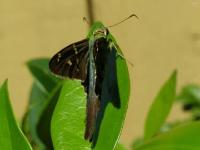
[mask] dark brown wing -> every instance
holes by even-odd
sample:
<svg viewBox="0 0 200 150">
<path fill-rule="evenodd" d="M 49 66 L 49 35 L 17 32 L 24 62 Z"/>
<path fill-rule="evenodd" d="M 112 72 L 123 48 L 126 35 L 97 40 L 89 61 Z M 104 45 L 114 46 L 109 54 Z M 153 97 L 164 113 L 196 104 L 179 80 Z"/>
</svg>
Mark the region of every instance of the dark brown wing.
<svg viewBox="0 0 200 150">
<path fill-rule="evenodd" d="M 87 73 L 88 55 L 88 51 L 89 43 L 88 39 L 85 39 L 78 42 L 72 44 L 64 48 L 52 57 L 52 58 L 49 63 L 49 69 L 55 74 L 62 77 L 66 77 L 79 79 L 83 81 L 86 79 Z"/>
<path fill-rule="evenodd" d="M 105 38 L 98 38 L 100 39 L 96 40 L 95 44 L 95 48 L 93 48 L 97 51 L 94 51 L 95 60 L 96 68 L 96 77 L 97 75 L 96 82 L 96 87 L 95 91 L 97 95 L 101 95 L 102 85 L 104 79 L 105 73 L 105 69 L 108 59 L 107 61 L 108 57 L 108 54 L 109 56 L 110 50 L 108 48 L 109 43 L 108 42 Z"/>
</svg>

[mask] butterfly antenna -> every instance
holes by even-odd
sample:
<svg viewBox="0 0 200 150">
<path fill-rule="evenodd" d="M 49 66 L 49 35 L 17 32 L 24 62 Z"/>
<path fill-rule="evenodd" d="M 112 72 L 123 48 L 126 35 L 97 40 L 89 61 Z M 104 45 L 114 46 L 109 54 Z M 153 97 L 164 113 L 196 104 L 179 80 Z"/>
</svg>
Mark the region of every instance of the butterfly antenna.
<svg viewBox="0 0 200 150">
<path fill-rule="evenodd" d="M 86 17 L 83 17 L 83 21 L 87 23 L 89 26 L 90 24 Z"/>
<path fill-rule="evenodd" d="M 125 21 L 133 17 L 136 17 L 138 20 L 139 18 L 137 15 L 133 14 L 131 14 L 131 15 L 121 21 L 109 26 L 108 27 L 108 28 L 113 27 L 124 22 Z"/>
<path fill-rule="evenodd" d="M 134 65 L 130 60 L 126 59 L 127 62 L 129 62 L 127 63 L 131 65 L 131 67 L 134 67 Z"/>
</svg>

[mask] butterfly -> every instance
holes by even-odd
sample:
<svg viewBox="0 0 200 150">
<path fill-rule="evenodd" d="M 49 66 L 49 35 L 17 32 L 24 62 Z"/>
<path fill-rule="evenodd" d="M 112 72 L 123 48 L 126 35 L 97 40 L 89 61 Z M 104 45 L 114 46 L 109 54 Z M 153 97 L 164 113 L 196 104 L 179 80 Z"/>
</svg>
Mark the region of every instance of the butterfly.
<svg viewBox="0 0 200 150">
<path fill-rule="evenodd" d="M 52 73 L 62 78 L 65 77 L 72 79 L 80 79 L 87 95 L 86 120 L 86 125 L 84 138 L 87 140 L 92 141 L 93 135 L 94 135 L 97 117 L 100 109 L 102 86 L 104 78 L 105 68 L 107 64 L 108 55 L 114 50 L 118 56 L 124 58 L 122 54 L 119 50 L 119 48 L 116 42 L 113 37 L 110 33 L 107 27 L 106 27 L 100 22 L 96 22 L 91 28 L 87 38 L 71 44 L 61 50 L 52 57 L 49 63 L 49 68 Z M 136 15 L 132 15 L 125 19 L 125 20 L 131 17 Z"/>
</svg>

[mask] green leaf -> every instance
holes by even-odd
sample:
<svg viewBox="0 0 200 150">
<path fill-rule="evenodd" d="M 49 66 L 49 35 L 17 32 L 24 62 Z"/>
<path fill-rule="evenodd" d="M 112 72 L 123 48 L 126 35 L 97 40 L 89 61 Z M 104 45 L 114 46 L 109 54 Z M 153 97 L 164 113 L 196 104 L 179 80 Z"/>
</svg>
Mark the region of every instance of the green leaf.
<svg viewBox="0 0 200 150">
<path fill-rule="evenodd" d="M 47 99 L 48 97 L 48 93 L 44 89 L 38 82 L 34 82 L 31 91 L 30 98 L 28 108 L 26 113 L 23 119 L 22 128 L 25 133 L 28 137 L 31 144 L 34 149 L 44 149 L 45 146 L 44 145 L 38 136 L 37 130 L 37 126 L 42 113 L 45 108 Z"/>
<path fill-rule="evenodd" d="M 42 113 L 39 119 L 39 121 L 37 125 L 37 131 L 38 135 L 43 142 L 46 146 L 46 149 L 51 150 L 53 150 L 53 145 L 51 135 L 51 121 L 54 110 L 58 100 L 59 94 L 60 96 L 60 91 L 63 83 L 61 82 L 59 82 L 56 86 L 48 96 L 48 97 L 45 103 L 45 108 L 44 108 Z"/>
<path fill-rule="evenodd" d="M 178 97 L 176 98 L 186 104 L 191 103 L 191 104 L 196 103 L 200 104 L 200 86 L 194 84 L 191 84 L 184 86 L 181 91 Z"/>
<path fill-rule="evenodd" d="M 188 111 L 192 112 L 192 116 L 196 121 L 196 119 L 199 120 L 200 112 L 200 86 L 194 84 L 190 84 L 185 86 L 184 86 L 181 91 L 179 95 L 177 97 L 177 101 L 182 103 L 183 105 L 183 109 L 184 111 Z"/>
<path fill-rule="evenodd" d="M 37 81 L 49 92 L 51 92 L 54 88 L 56 85 L 59 80 L 60 82 L 60 79 L 56 78 L 50 71 L 48 67 L 49 59 L 45 58 L 39 58 L 41 59 L 36 59 L 28 61 L 27 64 L 28 67 L 30 71 Z"/>
<path fill-rule="evenodd" d="M 53 141 L 54 149 L 57 150 L 89 150 L 90 148 L 90 143 L 85 140 L 84 139 L 85 122 L 84 121 L 86 117 L 86 95 L 84 94 L 84 90 L 80 82 L 81 81 L 73 80 L 66 80 L 61 91 L 60 96 L 58 101 L 54 112 L 53 115 L 51 123 L 51 133 Z"/>
<path fill-rule="evenodd" d="M 25 137 L 21 131 L 17 124 L 11 107 L 9 98 L 8 93 L 7 82 L 6 80 L 0 89 L 0 149 L 3 150 L 31 150 L 31 148 Z"/>
<path fill-rule="evenodd" d="M 118 142 L 121 132 L 125 118 L 128 105 L 130 90 L 130 86 L 129 75 L 127 65 L 125 59 L 118 55 L 118 54 L 122 55 L 118 45 L 117 44 L 113 36 L 109 33 L 108 38 L 111 42 L 115 44 L 116 48 L 113 48 L 110 53 L 108 57 L 108 61 L 106 65 L 102 92 L 101 97 L 101 107 L 97 122 L 97 133 L 96 131 L 94 137 L 93 148 L 96 150 L 100 150 L 104 149 L 109 150 L 113 150 Z M 102 25 L 99 21 L 91 28 L 94 30 Z"/>
<path fill-rule="evenodd" d="M 134 140 L 131 146 L 133 150 L 135 150 L 136 146 L 137 148 L 138 146 L 143 144 L 144 143 L 144 139 L 140 138 L 138 138 Z"/>
<path fill-rule="evenodd" d="M 173 102 L 175 98 L 176 90 L 176 71 L 174 71 L 171 76 L 168 80 L 163 86 L 160 90 L 155 99 L 151 107 L 146 120 L 145 127 L 144 137 L 145 139 L 146 140 L 150 138 L 155 135 L 159 131 L 161 127 L 164 123 L 171 109 Z"/>
<path fill-rule="evenodd" d="M 115 150 L 126 150 L 126 149 L 122 144 L 118 143 L 115 148 Z"/>
<path fill-rule="evenodd" d="M 198 122 L 191 122 L 174 128 L 168 132 L 159 135 L 146 141 L 146 142 L 134 149 L 135 150 L 199 150 L 200 148 L 200 141 L 199 143 L 200 135 L 200 122 L 196 121 Z"/>
<path fill-rule="evenodd" d="M 129 81 L 128 72 L 126 64 L 124 60 L 120 58 L 118 58 L 116 63 L 117 76 L 116 81 L 113 81 L 116 79 L 115 78 L 112 74 L 111 67 L 107 67 L 105 73 L 105 78 L 109 80 L 108 81 L 103 83 L 102 99 L 102 103 L 101 108 L 103 108 L 104 109 L 100 112 L 101 118 L 101 122 L 100 124 L 97 142 L 93 145 L 95 145 L 95 150 L 101 150 L 105 148 L 105 149 L 110 150 L 114 149 L 115 146 L 118 141 L 124 121 L 128 105 L 129 95 L 129 89 L 130 91 L 129 85 Z M 109 88 L 110 87 L 107 85 L 111 85 L 116 83 L 110 83 L 108 82 L 117 82 L 117 86 L 116 84 L 115 87 Z M 119 93 L 119 95 L 114 95 L 109 98 L 109 92 L 113 93 Z M 113 88 L 118 88 L 118 89 L 111 92 L 110 89 L 115 89 Z M 115 91 L 119 91 L 117 92 L 113 92 Z"/>
<path fill-rule="evenodd" d="M 44 149 L 44 144 L 46 145 L 48 149 L 52 148 L 52 146 L 50 134 L 50 125 L 51 115 L 53 112 L 54 107 L 57 101 L 56 98 L 56 94 L 58 98 L 59 91 L 57 86 L 60 86 L 61 82 L 61 80 L 55 77 L 50 71 L 48 66 L 49 60 L 50 59 L 45 58 L 42 58 L 38 59 L 34 59 L 27 62 L 27 65 L 30 71 L 36 80 L 35 85 L 34 83 L 33 88 L 30 97 L 29 103 L 28 110 L 25 115 L 23 121 L 23 128 L 25 132 L 28 136 L 30 141 L 34 148 L 40 149 Z"/>
</svg>

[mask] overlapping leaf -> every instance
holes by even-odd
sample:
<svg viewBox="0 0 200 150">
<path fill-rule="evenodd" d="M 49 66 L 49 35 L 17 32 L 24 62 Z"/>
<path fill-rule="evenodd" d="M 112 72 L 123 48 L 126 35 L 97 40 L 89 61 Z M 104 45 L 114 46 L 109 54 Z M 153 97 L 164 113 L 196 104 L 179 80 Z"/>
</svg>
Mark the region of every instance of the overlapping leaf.
<svg viewBox="0 0 200 150">
<path fill-rule="evenodd" d="M 3 150 L 31 150 L 31 147 L 18 126 L 14 117 L 13 112 L 11 107 L 9 98 L 7 85 L 7 81 L 6 80 L 0 89 L 0 149 Z"/>
<path fill-rule="evenodd" d="M 176 88 L 176 71 L 175 71 L 168 80 L 163 86 L 154 100 L 147 117 L 145 125 L 145 129 L 144 136 L 145 140 L 150 139 L 150 138 L 158 133 L 161 127 L 164 123 L 170 111 L 174 100 L 175 100 Z"/>
</svg>

